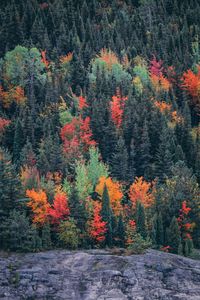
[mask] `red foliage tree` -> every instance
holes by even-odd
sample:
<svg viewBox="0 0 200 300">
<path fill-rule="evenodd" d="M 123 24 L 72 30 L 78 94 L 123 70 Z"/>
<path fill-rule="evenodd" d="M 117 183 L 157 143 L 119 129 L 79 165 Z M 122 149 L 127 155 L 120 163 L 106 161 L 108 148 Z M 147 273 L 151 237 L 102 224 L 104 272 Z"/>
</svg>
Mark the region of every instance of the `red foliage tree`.
<svg viewBox="0 0 200 300">
<path fill-rule="evenodd" d="M 6 127 L 11 123 L 11 121 L 0 117 L 0 135 L 4 132 Z"/>
<path fill-rule="evenodd" d="M 50 220 L 50 222 L 54 224 L 58 224 L 61 220 L 64 220 L 68 218 L 70 213 L 68 205 L 68 199 L 65 193 L 57 193 L 54 198 L 54 201 L 52 205 L 53 206 L 48 209 L 48 216 Z"/>
<path fill-rule="evenodd" d="M 177 219 L 179 226 L 179 227 L 181 234 L 183 240 L 190 239 L 192 239 L 191 234 L 193 228 L 193 224 L 189 222 L 191 221 L 189 219 L 189 214 L 191 210 L 191 208 L 189 207 L 187 207 L 187 205 L 186 201 L 183 201 L 182 204 L 182 206 L 180 210 L 179 217 Z"/>
<path fill-rule="evenodd" d="M 157 61 L 156 57 L 154 56 L 152 60 L 150 62 L 150 66 L 149 70 L 152 76 L 153 75 L 158 76 L 158 77 L 162 75 L 163 73 L 163 69 L 162 64 L 164 63 L 160 60 L 161 61 Z"/>
<path fill-rule="evenodd" d="M 99 202 L 95 201 L 94 203 L 93 212 L 93 216 L 92 220 L 88 222 L 88 231 L 90 236 L 95 242 L 100 243 L 104 241 L 105 239 L 105 234 L 107 230 L 106 226 L 106 222 L 102 221 L 102 218 L 100 214 L 101 209 L 101 205 Z"/>
<path fill-rule="evenodd" d="M 81 96 L 78 97 L 79 101 L 79 109 L 80 111 L 87 107 L 88 107 L 88 105 L 86 99 L 86 98 L 81 95 Z"/>
<path fill-rule="evenodd" d="M 90 119 L 91 118 L 87 117 L 83 120 L 80 116 L 79 118 L 74 117 L 71 122 L 66 124 L 61 130 L 61 138 L 63 142 L 63 146 L 65 154 L 70 157 L 71 155 L 76 156 L 74 155 L 79 156 L 81 152 L 81 150 L 86 151 L 87 151 L 90 146 L 95 146 L 96 142 L 92 139 L 92 132 L 90 126 Z"/>
<path fill-rule="evenodd" d="M 122 123 L 122 121 L 124 110 L 125 102 L 127 99 L 127 97 L 122 97 L 118 94 L 117 96 L 113 96 L 112 98 L 111 105 L 111 116 L 113 121 L 117 128 L 120 128 Z"/>
<path fill-rule="evenodd" d="M 46 50 L 42 51 L 41 50 L 42 61 L 44 64 L 47 69 L 49 65 L 49 62 L 46 57 Z"/>
</svg>

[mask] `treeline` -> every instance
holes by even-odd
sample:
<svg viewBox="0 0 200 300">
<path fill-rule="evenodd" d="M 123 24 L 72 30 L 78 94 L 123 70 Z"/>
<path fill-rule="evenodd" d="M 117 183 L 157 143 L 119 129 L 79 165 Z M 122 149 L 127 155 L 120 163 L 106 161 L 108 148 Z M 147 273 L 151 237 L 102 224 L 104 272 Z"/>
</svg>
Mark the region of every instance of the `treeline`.
<svg viewBox="0 0 200 300">
<path fill-rule="evenodd" d="M 2 248 L 21 251 L 34 251 L 56 247 L 127 247 L 137 252 L 151 246 L 166 251 L 187 255 L 191 254 L 193 246 L 200 247 L 200 129 L 199 125 L 200 101 L 200 65 L 198 1 L 107 1 L 19 1 L 0 3 L 1 44 L 0 49 L 0 136 L 2 148 L 0 154 L 0 237 Z"/>
</svg>

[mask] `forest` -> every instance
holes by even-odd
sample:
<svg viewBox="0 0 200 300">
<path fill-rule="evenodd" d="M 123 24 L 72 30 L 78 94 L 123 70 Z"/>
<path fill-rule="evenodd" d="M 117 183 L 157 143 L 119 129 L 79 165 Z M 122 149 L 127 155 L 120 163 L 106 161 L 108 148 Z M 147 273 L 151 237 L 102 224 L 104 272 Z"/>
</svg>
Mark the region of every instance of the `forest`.
<svg viewBox="0 0 200 300">
<path fill-rule="evenodd" d="M 191 256 L 194 250 L 200 248 L 200 43 L 200 4 L 197 0 L 18 0 L 0 0 L 0 217 L 0 251 L 32 252 L 53 249 L 125 248 L 132 253 L 139 253 L 150 247 L 158 250 L 187 256 Z"/>
</svg>

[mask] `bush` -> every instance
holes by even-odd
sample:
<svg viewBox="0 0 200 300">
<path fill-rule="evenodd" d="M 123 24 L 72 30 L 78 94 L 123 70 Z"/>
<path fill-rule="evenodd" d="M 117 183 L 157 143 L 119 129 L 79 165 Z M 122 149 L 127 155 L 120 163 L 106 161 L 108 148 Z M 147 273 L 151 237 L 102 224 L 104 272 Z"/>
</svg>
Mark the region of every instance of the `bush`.
<svg viewBox="0 0 200 300">
<path fill-rule="evenodd" d="M 69 220 L 61 222 L 59 226 L 59 235 L 58 233 L 59 239 L 62 243 L 64 245 L 68 248 L 71 249 L 77 249 L 80 241 L 80 231 L 77 227 L 73 218 L 70 218 Z"/>
<path fill-rule="evenodd" d="M 130 255 L 133 254 L 143 254 L 147 249 L 151 247 L 152 244 L 150 239 L 144 239 L 140 234 L 136 233 L 135 233 L 133 237 L 133 242 L 129 245 L 127 249 L 126 254 Z"/>
</svg>

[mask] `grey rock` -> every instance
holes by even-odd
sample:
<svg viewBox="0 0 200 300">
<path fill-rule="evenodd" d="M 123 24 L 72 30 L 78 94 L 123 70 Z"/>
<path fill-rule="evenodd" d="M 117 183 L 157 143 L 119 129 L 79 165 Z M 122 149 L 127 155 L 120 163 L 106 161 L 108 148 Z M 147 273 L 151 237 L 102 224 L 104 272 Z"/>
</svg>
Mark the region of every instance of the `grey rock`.
<svg viewBox="0 0 200 300">
<path fill-rule="evenodd" d="M 200 261 L 197 261 L 171 254 L 150 250 L 145 255 L 136 255 L 126 256 L 112 255 L 109 251 L 103 250 L 77 251 L 63 251 L 65 250 L 23 255 L 15 254 L 0 257 L 0 300 L 98 300 L 152 300 L 156 299 L 167 300 L 200 300 Z"/>
</svg>

